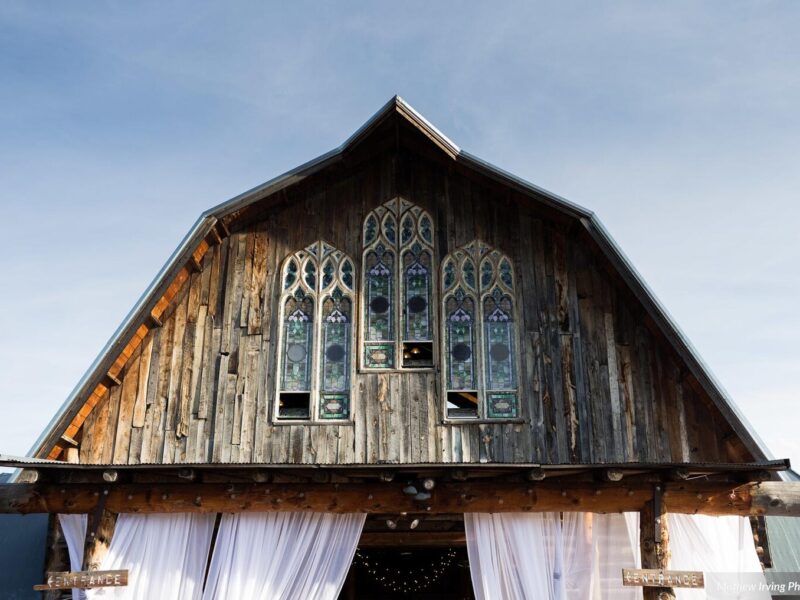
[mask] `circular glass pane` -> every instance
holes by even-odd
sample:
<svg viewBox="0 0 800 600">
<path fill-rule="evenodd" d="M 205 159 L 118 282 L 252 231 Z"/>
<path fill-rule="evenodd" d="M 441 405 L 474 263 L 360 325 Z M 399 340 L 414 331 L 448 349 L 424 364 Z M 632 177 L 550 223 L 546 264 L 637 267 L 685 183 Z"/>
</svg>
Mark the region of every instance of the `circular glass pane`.
<svg viewBox="0 0 800 600">
<path fill-rule="evenodd" d="M 345 354 L 345 350 L 343 346 L 339 344 L 332 344 L 327 348 L 326 352 L 326 356 L 329 361 L 334 362 L 341 362 L 344 358 Z"/>
<path fill-rule="evenodd" d="M 382 296 L 377 296 L 371 300 L 370 305 L 372 312 L 379 314 L 385 313 L 389 307 L 389 302 L 387 298 Z"/>
<path fill-rule="evenodd" d="M 419 295 L 415 295 L 408 300 L 408 305 L 410 313 L 420 313 L 424 311 L 427 306 L 427 302 L 425 298 Z"/>
<path fill-rule="evenodd" d="M 300 344 L 294 343 L 290 344 L 287 350 L 287 357 L 289 361 L 294 362 L 302 362 L 306 358 L 307 352 L 305 346 Z"/>
<path fill-rule="evenodd" d="M 468 360 L 471 356 L 471 348 L 467 344 L 459 343 L 452 347 L 451 354 L 453 359 L 459 362 L 464 362 Z"/>
<path fill-rule="evenodd" d="M 505 344 L 499 343 L 495 343 L 491 345 L 490 354 L 493 360 L 498 361 L 504 361 L 509 357 L 510 353 L 508 346 Z"/>
</svg>

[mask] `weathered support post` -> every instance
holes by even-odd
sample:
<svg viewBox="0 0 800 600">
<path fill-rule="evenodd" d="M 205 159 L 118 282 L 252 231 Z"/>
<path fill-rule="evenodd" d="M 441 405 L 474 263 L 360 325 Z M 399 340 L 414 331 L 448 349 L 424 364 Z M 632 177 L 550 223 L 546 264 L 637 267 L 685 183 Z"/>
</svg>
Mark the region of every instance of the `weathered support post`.
<svg viewBox="0 0 800 600">
<path fill-rule="evenodd" d="M 669 560 L 669 533 L 667 523 L 667 516 L 662 498 L 662 485 L 655 485 L 652 500 L 647 501 L 640 513 L 640 540 L 642 569 L 667 569 Z M 643 600 L 675 600 L 675 594 L 673 588 L 651 587 L 643 587 Z"/>
<path fill-rule="evenodd" d="M 96 509 L 88 514 L 86 534 L 82 566 L 83 571 L 98 570 L 109 548 L 116 524 L 117 514 L 106 509 L 107 490 L 104 490 Z"/>
</svg>

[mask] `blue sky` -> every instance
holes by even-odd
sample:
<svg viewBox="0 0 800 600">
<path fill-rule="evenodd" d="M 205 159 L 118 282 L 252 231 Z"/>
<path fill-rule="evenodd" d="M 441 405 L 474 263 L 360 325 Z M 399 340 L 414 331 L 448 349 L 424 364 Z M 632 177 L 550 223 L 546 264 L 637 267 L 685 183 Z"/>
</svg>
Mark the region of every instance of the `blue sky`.
<svg viewBox="0 0 800 600">
<path fill-rule="evenodd" d="M 775 454 L 799 464 L 800 298 L 800 164 L 800 4 L 793 2 L 405 2 L 77 2 L 3 0 L 0 7 L 0 235 L 8 250 L 0 265 L 0 408 L 0 453 L 24 454 L 199 213 L 339 144 L 395 93 L 399 93 L 464 149 L 595 211 L 652 287 Z"/>
</svg>

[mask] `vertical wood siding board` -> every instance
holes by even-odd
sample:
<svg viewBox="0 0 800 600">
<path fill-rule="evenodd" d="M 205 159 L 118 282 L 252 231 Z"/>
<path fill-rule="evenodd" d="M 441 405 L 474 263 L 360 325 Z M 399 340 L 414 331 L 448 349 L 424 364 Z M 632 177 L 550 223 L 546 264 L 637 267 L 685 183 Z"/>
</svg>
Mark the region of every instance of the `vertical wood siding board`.
<svg viewBox="0 0 800 600">
<path fill-rule="evenodd" d="M 228 371 L 227 366 L 228 360 L 228 356 L 220 354 L 217 360 L 217 381 L 213 395 L 214 399 L 214 409 L 211 418 L 213 424 L 212 462 L 222 462 L 222 456 L 224 429 L 224 420 L 226 404 L 226 388 L 228 380 Z"/>
<path fill-rule="evenodd" d="M 150 462 L 152 440 L 153 436 L 154 414 L 156 412 L 159 384 L 162 341 L 162 333 L 165 328 L 160 328 L 153 331 L 153 347 L 149 371 L 147 387 L 145 393 L 145 416 L 142 437 L 142 444 L 138 462 L 145 463 Z"/>
<path fill-rule="evenodd" d="M 96 438 L 96 430 L 95 426 L 98 413 L 97 407 L 89 413 L 83 424 L 81 442 L 79 449 L 79 457 L 80 463 L 92 463 L 93 442 Z"/>
<path fill-rule="evenodd" d="M 550 390 L 551 406 L 550 426 L 552 430 L 552 446 L 549 450 L 549 460 L 553 463 L 565 462 L 568 456 L 566 432 L 564 394 L 561 359 L 559 315 L 557 309 L 559 289 L 556 280 L 555 247 L 558 242 L 553 234 L 552 227 L 547 227 L 545 237 L 546 249 L 544 253 L 547 288 L 548 313 L 547 326 L 547 351 L 549 359 L 548 372 L 548 386 Z"/>
<path fill-rule="evenodd" d="M 122 386 L 115 386 L 111 391 L 109 397 L 108 426 L 107 434 L 104 440 L 101 462 L 105 463 L 109 463 L 113 462 L 116 437 L 119 421 L 120 406 L 122 394 Z"/>
<path fill-rule="evenodd" d="M 548 250 L 553 245 L 549 230 L 541 221 L 537 221 L 535 227 L 535 240 L 536 256 L 534 260 L 540 317 L 540 338 L 542 365 L 542 402 L 545 442 L 545 456 L 548 463 L 558 463 L 558 427 L 556 390 L 554 388 L 554 353 L 551 344 L 551 333 L 554 329 L 556 321 L 553 309 L 555 300 L 554 277 L 552 263 Z"/>
<path fill-rule="evenodd" d="M 352 386 L 353 399 L 352 406 L 354 422 L 354 462 L 359 463 L 364 463 L 368 462 L 367 455 L 367 439 L 369 427 L 367 417 L 366 385 L 367 383 L 364 376 L 358 375 L 355 379 Z"/>
<path fill-rule="evenodd" d="M 264 446 L 266 442 L 265 438 L 269 435 L 270 424 L 268 420 L 267 391 L 267 368 L 268 350 L 262 335 L 257 335 L 258 343 L 255 353 L 255 367 L 253 386 L 255 398 L 255 404 L 252 429 L 252 462 L 265 462 Z"/>
<path fill-rule="evenodd" d="M 190 401 L 189 412 L 196 419 L 199 414 L 203 384 L 203 366 L 207 358 L 211 335 L 211 329 L 209 326 L 208 309 L 207 305 L 201 305 L 198 309 L 198 315 L 195 326 L 194 344 L 192 350 L 191 375 L 189 385 L 189 393 Z"/>
<path fill-rule="evenodd" d="M 380 375 L 371 373 L 363 376 L 367 378 L 367 394 L 362 404 L 367 416 L 367 451 L 368 453 L 367 462 L 374 464 L 378 462 L 380 458 L 381 438 L 381 432 L 380 409 L 378 405 L 377 395 Z"/>
<path fill-rule="evenodd" d="M 413 456 L 414 460 L 420 463 L 426 463 L 431 461 L 428 450 L 428 444 L 430 432 L 432 428 L 429 419 L 429 410 L 428 397 L 436 394 L 435 374 L 431 374 L 418 378 L 413 387 L 413 401 L 418 408 L 418 417 L 416 425 L 416 431 L 412 430 L 412 439 L 418 436 L 414 455 Z"/>
<path fill-rule="evenodd" d="M 220 462 L 227 463 L 231 462 L 233 424 L 235 412 L 235 406 L 237 391 L 237 375 L 228 372 L 222 374 L 225 378 L 225 391 L 223 403 L 224 406 L 222 424 L 222 434 L 220 438 L 221 447 L 220 454 Z"/>
<path fill-rule="evenodd" d="M 175 424 L 175 433 L 178 438 L 185 438 L 188 434 L 193 397 L 192 390 L 192 383 L 193 375 L 192 370 L 195 360 L 194 351 L 197 335 L 197 322 L 187 323 L 184 334 L 178 391 L 178 403 Z"/>
<path fill-rule="evenodd" d="M 219 257 L 216 272 L 217 278 L 211 282 L 212 290 L 216 289 L 215 295 L 210 291 L 211 301 L 215 300 L 213 314 L 215 319 L 214 324 L 215 327 L 222 327 L 225 316 L 225 308 L 229 287 L 228 287 L 232 273 L 233 268 L 230 263 L 230 255 L 232 251 L 237 246 L 231 241 L 231 237 L 226 237 L 220 245 L 218 251 Z"/>
<path fill-rule="evenodd" d="M 222 330 L 221 351 L 225 353 L 230 353 L 230 335 L 233 328 L 234 330 L 234 304 L 236 297 L 236 284 L 237 276 L 239 240 L 242 234 L 235 234 L 229 237 L 230 241 L 228 247 L 225 274 L 224 286 L 221 290 L 221 295 L 223 298 L 221 309 L 221 319 L 220 323 Z"/>
<path fill-rule="evenodd" d="M 569 333 L 562 333 L 561 338 L 562 386 L 565 397 L 565 428 L 568 452 L 566 462 L 579 463 L 579 451 L 578 436 L 579 432 L 577 407 L 575 374 L 573 360 L 574 355 L 573 348 L 573 335 Z M 533 462 L 540 462 L 534 459 Z"/>
<path fill-rule="evenodd" d="M 130 448 L 130 441 L 134 407 L 139 380 L 139 371 L 141 364 L 140 354 L 130 361 L 127 367 L 121 388 L 121 398 L 118 413 L 116 432 L 113 443 L 114 449 L 111 463 L 124 464 L 128 462 L 128 455 Z"/>
<path fill-rule="evenodd" d="M 462 446 L 462 425 L 453 425 L 451 428 L 451 445 L 450 462 L 461 463 L 463 462 Z"/>
<path fill-rule="evenodd" d="M 290 427 L 290 455 L 287 461 L 292 464 L 302 464 L 303 460 L 304 450 L 307 444 L 305 439 L 308 434 L 307 428 L 303 427 Z"/>
<path fill-rule="evenodd" d="M 248 328 L 248 334 L 253 335 L 262 333 L 262 325 L 263 305 L 267 297 L 266 292 L 267 248 L 267 237 L 260 223 L 258 228 L 252 233 L 254 246 L 253 251 L 253 260 L 251 280 L 251 292 L 249 302 L 249 312 L 247 320 Z"/>
<path fill-rule="evenodd" d="M 669 399 L 670 393 L 666 382 L 667 372 L 666 357 L 659 343 L 655 343 L 653 347 L 653 358 L 654 362 L 652 368 L 654 380 L 654 399 L 657 416 L 659 455 L 665 462 L 672 460 L 672 445 L 671 441 L 672 429 L 672 423 L 670 405 Z"/>
<path fill-rule="evenodd" d="M 255 254 L 255 234 L 249 229 L 244 236 L 244 268 L 241 281 L 242 295 L 240 304 L 238 321 L 240 326 L 246 329 L 249 327 L 250 304 L 253 296 L 257 294 L 255 282 L 253 279 Z"/>
<path fill-rule="evenodd" d="M 678 420 L 678 428 L 680 440 L 680 451 L 679 462 L 690 462 L 690 450 L 688 438 L 685 389 L 683 379 L 679 371 L 676 388 L 676 395 L 677 407 L 676 411 Z"/>
<path fill-rule="evenodd" d="M 609 373 L 609 361 L 606 346 L 607 341 L 605 316 L 609 300 L 607 285 L 603 277 L 600 265 L 595 262 L 592 269 L 593 319 L 595 327 L 593 339 L 593 351 L 594 359 L 598 367 L 598 383 L 597 396 L 602 416 L 602 445 L 604 462 L 616 462 L 622 458 L 616 451 L 616 441 L 614 425 L 614 416 L 612 411 L 611 388 Z"/>
<path fill-rule="evenodd" d="M 572 341 L 573 353 L 572 363 L 575 377 L 575 388 L 579 430 L 578 458 L 580 462 L 589 463 L 594 461 L 595 457 L 592 447 L 592 415 L 591 411 L 587 361 L 585 346 L 588 341 L 584 339 L 583 331 L 585 327 L 579 305 L 577 282 L 577 271 L 581 267 L 580 254 L 577 249 L 578 239 L 572 235 L 569 247 L 569 276 L 570 320 L 574 325 L 575 334 Z"/>
<path fill-rule="evenodd" d="M 678 397 L 679 377 L 679 371 L 671 356 L 662 348 L 659 353 L 664 362 L 662 366 L 661 385 L 663 399 L 662 408 L 664 412 L 664 422 L 667 427 L 670 459 L 674 462 L 681 462 L 682 450 L 680 423 L 680 410 Z"/>
<path fill-rule="evenodd" d="M 195 391 L 195 399 L 192 410 L 198 419 L 207 419 L 213 386 L 216 353 L 215 346 L 215 331 L 213 324 L 213 316 L 208 313 L 208 306 L 204 306 L 206 313 L 204 318 L 202 346 L 200 350 L 201 361 L 197 370 L 197 381 Z"/>
<path fill-rule="evenodd" d="M 177 422 L 179 397 L 178 397 L 183 354 L 183 341 L 185 333 L 187 304 L 188 298 L 184 297 L 177 305 L 172 318 L 174 325 L 171 348 L 171 355 L 169 359 L 166 396 L 167 400 L 167 411 L 165 425 L 165 431 L 174 431 Z"/>
<path fill-rule="evenodd" d="M 624 440 L 624 433 L 619 384 L 619 375 L 617 359 L 615 328 L 610 304 L 605 304 L 604 311 L 605 351 L 608 368 L 608 380 L 610 396 L 610 404 L 614 462 L 624 462 L 626 454 Z"/>
<path fill-rule="evenodd" d="M 636 324 L 634 331 L 634 351 L 632 355 L 632 370 L 634 397 L 637 419 L 635 423 L 639 444 L 640 457 L 645 461 L 654 461 L 655 453 L 652 447 L 653 434 L 651 404 L 651 398 L 649 392 L 649 382 L 647 376 L 644 359 L 647 353 L 646 342 L 646 332 L 643 326 Z"/>
<path fill-rule="evenodd" d="M 405 434 L 405 429 L 402 422 L 403 415 L 407 408 L 405 400 L 401 395 L 401 390 L 400 385 L 401 379 L 401 375 L 389 375 L 389 388 L 385 404 L 388 410 L 383 411 L 386 418 L 386 427 L 384 430 L 389 437 L 388 447 L 389 451 L 386 459 L 393 463 L 401 462 L 401 452 L 404 451 L 407 442 Z"/>
<path fill-rule="evenodd" d="M 220 272 L 224 269 L 223 260 L 226 253 L 226 241 L 223 240 L 221 244 L 213 248 L 208 276 L 208 296 L 207 300 L 208 310 L 208 314 L 215 319 L 215 326 L 217 323 L 217 316 L 220 303 L 220 284 L 224 277 Z"/>
<path fill-rule="evenodd" d="M 111 390 L 108 390 L 97 404 L 92 412 L 96 414 L 92 436 L 93 437 L 92 450 L 89 460 L 92 463 L 100 463 L 104 462 L 102 453 L 105 448 L 111 445 L 108 441 L 108 418 Z"/>
<path fill-rule="evenodd" d="M 215 248 L 211 247 L 203 256 L 202 264 L 202 268 L 200 276 L 200 294 L 199 301 L 200 305 L 204 305 L 208 306 L 210 302 L 211 282 L 216 252 Z"/>
<path fill-rule="evenodd" d="M 140 362 L 138 379 L 136 387 L 132 420 L 132 427 L 136 428 L 140 428 L 144 426 L 145 415 L 147 404 L 147 391 L 150 374 L 150 369 L 154 346 L 155 332 L 151 332 L 148 336 L 142 348 Z"/>
</svg>

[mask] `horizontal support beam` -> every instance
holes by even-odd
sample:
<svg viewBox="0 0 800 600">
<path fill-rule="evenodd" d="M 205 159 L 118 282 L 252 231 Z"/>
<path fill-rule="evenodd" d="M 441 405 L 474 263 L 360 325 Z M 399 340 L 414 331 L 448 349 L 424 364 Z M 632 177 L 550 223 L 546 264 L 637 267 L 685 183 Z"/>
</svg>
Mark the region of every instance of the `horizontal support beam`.
<svg viewBox="0 0 800 600">
<path fill-rule="evenodd" d="M 359 548 L 374 547 L 394 547 L 398 546 L 415 547 L 441 547 L 464 546 L 466 542 L 466 535 L 464 531 L 456 532 L 368 532 L 362 533 L 358 543 Z"/>
<path fill-rule="evenodd" d="M 106 495 L 106 509 L 112 512 L 242 512 L 297 511 L 384 513 L 391 512 L 427 513 L 585 511 L 606 513 L 611 512 L 640 511 L 653 495 L 652 485 L 620 482 L 563 484 L 546 481 L 526 484 L 514 482 L 441 482 L 432 490 L 430 499 L 420 501 L 405 493 L 401 483 L 377 483 L 323 484 L 309 483 L 278 484 L 262 483 L 232 484 L 175 483 L 165 484 L 0 484 L 0 513 L 88 513 L 96 507 L 101 495 Z M 664 484 L 663 502 L 669 512 L 721 515 L 779 515 L 800 516 L 800 483 L 777 482 L 738 484 L 687 482 Z"/>
</svg>

